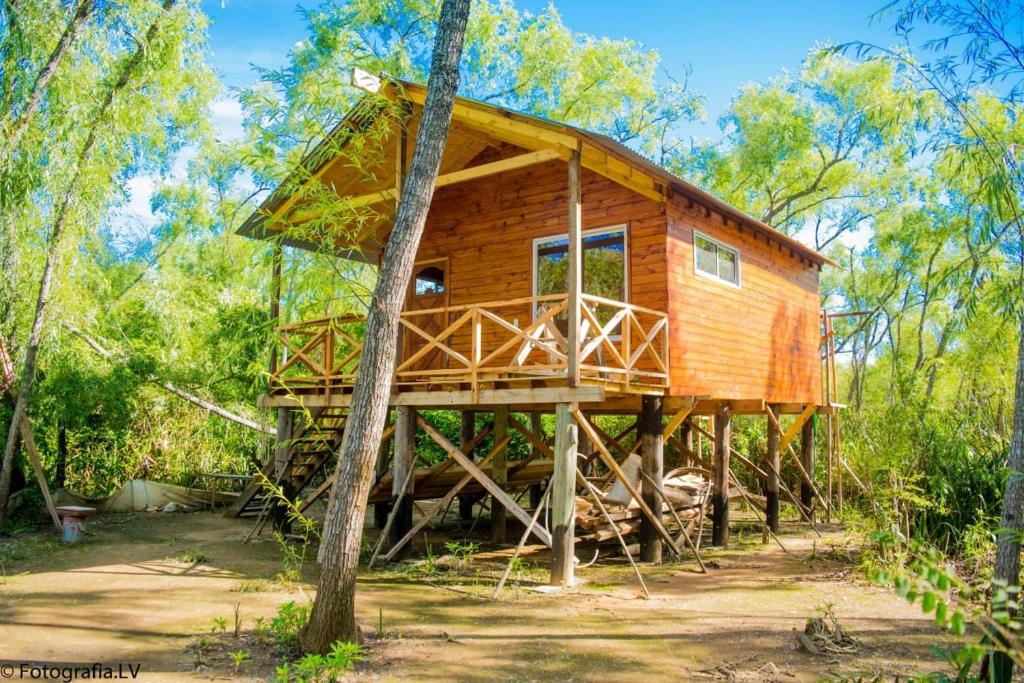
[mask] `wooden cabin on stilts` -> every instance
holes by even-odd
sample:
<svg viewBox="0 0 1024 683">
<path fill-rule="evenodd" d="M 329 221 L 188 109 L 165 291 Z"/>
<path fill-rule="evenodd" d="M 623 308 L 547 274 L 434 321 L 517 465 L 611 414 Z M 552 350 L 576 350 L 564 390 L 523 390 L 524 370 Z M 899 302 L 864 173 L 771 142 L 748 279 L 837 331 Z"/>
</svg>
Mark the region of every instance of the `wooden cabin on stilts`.
<svg viewBox="0 0 1024 683">
<path fill-rule="evenodd" d="M 487 508 L 492 542 L 515 542 L 528 526 L 534 539 L 550 547 L 552 584 L 573 585 L 576 539 L 638 533 L 641 560 L 658 563 L 667 551 L 687 553 L 707 502 L 714 545 L 729 543 L 730 502 L 738 491 L 734 468 L 753 468 L 761 482 L 767 527 L 778 531 L 780 501 L 795 505 L 806 520 L 822 509 L 829 515 L 831 490 L 816 482 L 815 416 L 828 416 L 829 466 L 839 441 L 831 320 L 820 309 L 819 275 L 828 258 L 704 192 L 606 136 L 459 97 L 403 314 L 390 399 L 392 410 L 370 499 L 377 526 L 388 526 L 383 555 L 394 559 L 425 522 L 453 506 L 463 519 Z M 282 246 L 324 250 L 374 265 L 383 249 L 426 94 L 424 86 L 405 82 L 379 82 L 362 74 L 359 78 L 372 91 L 305 160 L 299 182 L 283 184 L 241 227 L 241 235 L 274 242 L 271 317 L 278 321 Z M 277 444 L 263 472 L 306 509 L 328 491 L 359 361 L 363 316 L 352 315 L 280 324 L 263 407 L 277 410 Z M 670 470 L 700 473 L 707 484 L 696 515 L 683 516 L 670 504 L 663 484 Z M 730 445 L 733 418 L 762 415 L 767 429 L 768 456 L 755 463 Z M 349 209 L 370 209 L 358 224 L 338 226 L 309 198 L 328 189 Z M 340 152 L 349 138 L 375 125 L 371 155 L 362 167 Z M 417 465 L 416 434 L 439 445 L 449 457 L 429 467 Z M 256 483 L 237 500 L 233 514 L 250 514 L 268 508 Z M 436 410 L 460 412 L 458 436 L 448 436 L 423 413 Z M 599 530 L 578 528 L 580 500 L 589 502 L 595 519 L 623 522 Z M 514 433 L 531 444 L 524 460 L 505 457 Z M 613 434 L 600 427 L 604 415 L 620 415 L 627 428 Z M 796 494 L 779 475 L 791 462 L 801 477 Z M 534 522 L 537 506 L 548 499 L 550 513 Z M 398 115 L 387 115 L 381 103 L 397 103 Z M 617 486 L 621 504 L 612 511 Z"/>
</svg>

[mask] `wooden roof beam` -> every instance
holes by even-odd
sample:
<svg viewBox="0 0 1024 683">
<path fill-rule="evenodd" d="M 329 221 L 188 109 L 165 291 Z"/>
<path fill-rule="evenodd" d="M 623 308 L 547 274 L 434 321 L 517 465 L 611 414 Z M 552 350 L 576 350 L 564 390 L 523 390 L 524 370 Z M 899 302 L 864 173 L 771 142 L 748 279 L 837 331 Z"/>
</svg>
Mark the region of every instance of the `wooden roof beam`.
<svg viewBox="0 0 1024 683">
<path fill-rule="evenodd" d="M 567 159 L 571 152 L 565 148 L 555 146 L 448 173 L 437 177 L 435 189 L 530 166 L 556 159 Z M 396 199 L 399 193 L 398 188 L 394 187 L 385 190 L 369 193 L 346 200 L 349 207 L 357 208 Z M 314 220 L 324 213 L 318 209 L 294 214 L 291 222 L 297 224 Z"/>
</svg>

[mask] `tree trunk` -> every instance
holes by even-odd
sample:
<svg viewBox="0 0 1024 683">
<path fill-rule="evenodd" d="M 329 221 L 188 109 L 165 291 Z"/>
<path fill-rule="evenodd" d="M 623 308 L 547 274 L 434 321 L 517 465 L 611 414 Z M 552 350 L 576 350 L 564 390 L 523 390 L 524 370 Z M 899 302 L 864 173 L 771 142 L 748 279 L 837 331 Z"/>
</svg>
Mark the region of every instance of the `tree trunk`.
<svg viewBox="0 0 1024 683">
<path fill-rule="evenodd" d="M 11 124 L 0 157 L 0 163 L 6 165 L 8 159 L 14 155 L 22 137 L 41 103 L 48 84 L 95 6 L 95 0 L 80 0 L 46 63 L 37 76 L 23 108 Z"/>
<path fill-rule="evenodd" d="M 997 543 L 994 578 L 1005 581 L 1008 585 L 1019 585 L 1021 535 L 1024 530 L 1022 519 L 1024 504 L 1024 322 L 1021 323 L 1015 386 L 1015 403 L 1013 428 L 1007 465 L 1008 473 L 1004 494 L 1003 509 Z M 1008 656 L 1002 653 L 996 653 L 993 658 L 994 670 L 1012 672 L 1013 665 Z"/>
<path fill-rule="evenodd" d="M 355 616 L 355 584 L 368 491 L 388 408 L 389 387 L 392 378 L 400 314 L 447 139 L 459 78 L 458 68 L 470 6 L 469 0 L 445 0 L 441 9 L 426 98 L 408 177 L 403 184 L 392 231 L 385 248 L 366 325 L 365 344 L 360 361 L 348 423 L 338 455 L 336 484 L 332 487 L 319 555 L 323 567 L 310 620 L 300 636 L 301 648 L 306 652 L 326 653 L 336 640 L 355 642 L 360 638 Z"/>
<path fill-rule="evenodd" d="M 150 25 L 144 40 L 140 42 L 135 52 L 124 62 L 117 81 L 110 87 L 91 122 L 89 132 L 77 159 L 74 173 L 55 210 L 54 221 L 46 246 L 46 259 L 41 279 L 33 322 L 26 349 L 20 384 L 0 466 L 0 529 L 4 527 L 19 425 L 26 416 L 34 378 L 36 363 L 50 291 L 62 244 L 62 235 L 71 211 L 71 206 L 94 147 L 117 95 L 127 88 L 132 77 L 142 63 L 150 45 L 156 37 L 161 20 L 178 0 L 163 0 L 163 10 Z"/>
</svg>

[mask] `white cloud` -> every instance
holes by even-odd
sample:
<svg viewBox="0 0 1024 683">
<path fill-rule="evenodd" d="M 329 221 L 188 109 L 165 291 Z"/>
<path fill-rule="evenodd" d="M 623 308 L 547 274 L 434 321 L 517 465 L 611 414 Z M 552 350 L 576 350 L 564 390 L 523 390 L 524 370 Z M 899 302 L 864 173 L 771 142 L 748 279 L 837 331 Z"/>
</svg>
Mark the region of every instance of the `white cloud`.
<svg viewBox="0 0 1024 683">
<path fill-rule="evenodd" d="M 220 140 L 227 140 L 241 137 L 243 133 L 243 116 L 240 103 L 235 98 L 222 98 L 214 101 L 211 105 L 212 121 Z"/>
<path fill-rule="evenodd" d="M 126 184 L 128 200 L 120 212 L 126 217 L 133 219 L 147 228 L 151 228 L 159 221 L 151 209 L 151 200 L 156 187 L 156 178 L 146 175 L 139 175 L 129 179 Z"/>
</svg>

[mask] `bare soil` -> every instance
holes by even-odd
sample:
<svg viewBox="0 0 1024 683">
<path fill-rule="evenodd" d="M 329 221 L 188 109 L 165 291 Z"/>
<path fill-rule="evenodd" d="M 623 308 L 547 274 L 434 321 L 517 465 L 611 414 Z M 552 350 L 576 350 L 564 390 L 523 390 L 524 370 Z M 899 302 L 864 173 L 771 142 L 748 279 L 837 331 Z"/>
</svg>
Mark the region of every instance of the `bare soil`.
<svg viewBox="0 0 1024 683">
<path fill-rule="evenodd" d="M 728 550 L 703 549 L 710 573 L 701 575 L 692 560 L 640 567 L 652 596 L 643 600 L 633 572 L 623 559 L 605 559 L 578 572 L 584 583 L 574 590 L 553 594 L 542 591 L 547 553 L 531 552 L 498 601 L 488 599 L 510 551 L 481 552 L 452 568 L 450 560 L 409 563 L 361 573 L 358 599 L 369 655 L 351 677 L 379 680 L 566 680 L 633 681 L 643 676 L 674 680 L 805 681 L 844 677 L 885 678 L 944 669 L 933 648 L 952 644 L 923 614 L 888 591 L 861 582 L 845 549 L 842 529 L 830 528 L 820 540 L 806 527 L 793 524 L 780 536 L 788 551 L 761 543 L 760 534 L 741 535 Z M 211 513 L 171 514 L 101 515 L 90 524 L 87 543 L 62 547 L 47 528 L 0 541 L 0 667 L 32 662 L 54 665 L 130 662 L 141 664 L 140 681 L 207 679 L 268 680 L 280 657 L 253 639 L 254 619 L 270 620 L 284 602 L 310 600 L 315 589 L 315 562 L 305 564 L 302 581 L 281 581 L 282 551 L 270 538 L 242 545 L 250 524 Z M 856 645 L 856 654 L 817 657 L 800 650 L 794 633 L 828 604 Z M 252 657 L 236 670 L 228 652 L 246 651 Z M 243 628 L 238 638 L 233 635 L 236 604 Z"/>
</svg>

